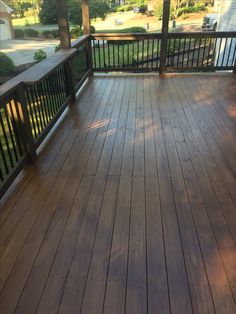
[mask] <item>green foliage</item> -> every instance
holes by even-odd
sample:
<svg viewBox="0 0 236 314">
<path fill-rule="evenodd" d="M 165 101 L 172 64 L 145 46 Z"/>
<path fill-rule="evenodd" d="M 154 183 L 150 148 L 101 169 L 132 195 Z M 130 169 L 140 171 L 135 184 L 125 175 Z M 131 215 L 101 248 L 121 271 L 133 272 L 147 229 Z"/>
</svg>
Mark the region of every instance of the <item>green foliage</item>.
<svg viewBox="0 0 236 314">
<path fill-rule="evenodd" d="M 56 5 L 56 0 L 43 0 L 40 7 L 41 9 L 39 15 L 40 22 L 43 24 L 56 24 L 57 20 Z"/>
<path fill-rule="evenodd" d="M 59 30 L 58 29 L 55 29 L 51 30 L 51 33 L 53 37 L 53 38 L 57 39 L 55 38 L 59 38 Z"/>
<path fill-rule="evenodd" d="M 72 39 L 76 39 L 82 36 L 83 35 L 83 31 L 81 27 L 79 26 L 72 28 L 70 32 L 71 33 L 71 37 Z"/>
<path fill-rule="evenodd" d="M 115 11 L 118 12 L 125 12 L 133 10 L 134 6 L 131 4 L 127 4 L 129 5 L 122 5 L 115 8 Z"/>
<path fill-rule="evenodd" d="M 60 44 L 56 46 L 55 47 L 55 52 L 57 52 L 61 49 L 61 45 Z"/>
<path fill-rule="evenodd" d="M 25 34 L 23 30 L 21 29 L 14 29 L 15 37 L 17 39 L 19 39 L 24 38 Z"/>
<path fill-rule="evenodd" d="M 185 4 L 181 3 L 182 7 L 171 5 L 170 12 L 170 20 L 172 20 L 182 15 L 192 13 L 196 13 L 207 10 L 205 4 L 198 3 L 193 6 L 182 6 Z M 163 13 L 163 4 L 161 3 L 159 3 L 155 6 L 154 11 L 154 15 L 160 20 L 162 19 Z M 185 5 L 187 5 L 186 3 Z"/>
<path fill-rule="evenodd" d="M 16 67 L 14 63 L 10 57 L 9 57 L 5 54 L 1 52 L 0 53 L 0 76 L 7 76 L 15 73 L 16 71 Z"/>
<path fill-rule="evenodd" d="M 119 30 L 119 33 L 145 33 L 147 32 L 145 28 L 141 27 L 129 27 L 131 28 L 127 28 Z M 120 44 L 118 45 L 126 44 L 130 42 L 129 40 L 119 40 L 121 41 L 115 40 L 117 41 L 109 41 L 108 40 L 109 44 L 116 45 Z M 113 33 L 115 33 L 118 31 L 114 30 Z M 112 33 L 111 31 L 110 33 Z"/>
<path fill-rule="evenodd" d="M 45 30 L 43 31 L 42 32 L 42 36 L 46 38 L 51 38 L 52 36 L 51 30 Z"/>
<path fill-rule="evenodd" d="M 34 54 L 34 60 L 38 62 L 39 62 L 47 58 L 47 54 L 44 50 L 41 49 L 37 50 Z"/>
<path fill-rule="evenodd" d="M 41 4 L 41 10 L 39 16 L 41 23 L 46 24 L 56 24 L 57 20 L 56 5 L 56 0 L 43 0 Z M 105 18 L 106 14 L 110 12 L 109 0 L 90 0 L 89 3 L 90 12 L 90 16 L 91 18 L 95 18 L 99 17 L 101 18 Z M 67 0 L 69 19 L 72 24 L 77 25 L 82 25 L 82 19 L 81 0 Z"/>
<path fill-rule="evenodd" d="M 95 33 L 96 31 L 95 27 L 92 25 L 90 27 L 90 33 Z"/>
<path fill-rule="evenodd" d="M 96 18 L 103 18 L 103 20 L 110 11 L 109 1 L 107 0 L 90 0 L 89 3 L 90 17 L 91 19 Z M 69 19 L 72 24 L 78 25 L 82 26 L 82 15 L 81 4 L 81 0 L 68 0 Z"/>
<path fill-rule="evenodd" d="M 39 33 L 37 30 L 30 28 L 28 28 L 24 30 L 25 35 L 28 37 L 33 38 L 38 37 Z"/>
</svg>

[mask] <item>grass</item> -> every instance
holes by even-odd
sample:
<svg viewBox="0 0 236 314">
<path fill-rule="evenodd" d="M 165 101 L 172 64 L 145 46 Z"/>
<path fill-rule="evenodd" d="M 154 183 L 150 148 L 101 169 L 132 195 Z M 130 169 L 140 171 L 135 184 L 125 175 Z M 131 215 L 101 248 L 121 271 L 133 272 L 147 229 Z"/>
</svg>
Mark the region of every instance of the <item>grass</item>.
<svg viewBox="0 0 236 314">
<path fill-rule="evenodd" d="M 12 20 L 13 26 L 16 27 L 28 26 L 32 26 L 36 25 L 40 23 L 39 18 L 35 16 L 36 17 L 32 16 L 28 16 L 30 17 L 17 18 Z"/>
</svg>

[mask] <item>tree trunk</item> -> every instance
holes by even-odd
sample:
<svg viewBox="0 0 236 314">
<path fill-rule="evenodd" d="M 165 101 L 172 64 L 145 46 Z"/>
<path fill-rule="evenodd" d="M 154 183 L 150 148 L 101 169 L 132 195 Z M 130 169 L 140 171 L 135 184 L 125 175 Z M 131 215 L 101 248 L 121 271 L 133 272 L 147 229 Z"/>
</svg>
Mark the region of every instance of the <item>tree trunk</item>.
<svg viewBox="0 0 236 314">
<path fill-rule="evenodd" d="M 56 0 L 57 13 L 57 17 L 59 30 L 60 40 L 60 44 L 62 49 L 69 49 L 71 46 L 70 34 L 68 16 L 68 10 L 66 2 L 66 0 Z"/>
<path fill-rule="evenodd" d="M 83 27 L 84 35 L 90 34 L 90 24 L 89 7 L 88 0 L 82 0 L 82 6 L 81 4 L 82 9 L 82 13 Z"/>
</svg>

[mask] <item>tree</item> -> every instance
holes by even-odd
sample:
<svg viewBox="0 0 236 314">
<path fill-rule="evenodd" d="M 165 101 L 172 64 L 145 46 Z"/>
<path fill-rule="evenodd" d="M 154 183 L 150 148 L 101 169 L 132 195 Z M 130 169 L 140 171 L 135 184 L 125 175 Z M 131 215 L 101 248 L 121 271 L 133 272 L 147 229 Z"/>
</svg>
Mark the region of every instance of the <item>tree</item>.
<svg viewBox="0 0 236 314">
<path fill-rule="evenodd" d="M 57 20 L 56 11 L 56 1 L 54 0 L 43 0 L 41 6 L 41 10 L 39 15 L 40 19 L 40 21 L 44 24 L 55 24 Z M 110 12 L 109 0 L 90 0 L 89 3 L 90 14 L 90 18 L 95 18 L 99 17 L 101 18 L 105 18 L 106 14 Z M 82 23 L 82 19 L 81 0 L 68 0 L 68 7 L 69 19 L 72 24 L 80 25 L 81 27 Z"/>
</svg>

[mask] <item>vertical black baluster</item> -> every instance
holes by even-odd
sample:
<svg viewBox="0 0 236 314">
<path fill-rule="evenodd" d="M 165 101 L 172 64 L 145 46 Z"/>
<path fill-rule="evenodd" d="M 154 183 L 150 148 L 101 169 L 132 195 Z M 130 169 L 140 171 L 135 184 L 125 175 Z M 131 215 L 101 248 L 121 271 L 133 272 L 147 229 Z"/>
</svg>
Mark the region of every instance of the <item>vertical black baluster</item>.
<svg viewBox="0 0 236 314">
<path fill-rule="evenodd" d="M 230 38 L 230 44 L 228 52 L 227 63 L 226 61 L 226 66 L 230 66 L 229 61 L 232 47 L 233 38 Z"/>
<path fill-rule="evenodd" d="M 33 85 L 31 87 L 30 85 L 29 91 L 33 100 L 34 103 L 34 107 L 36 112 L 37 120 L 39 123 L 39 132 L 41 133 L 44 127 L 43 124 L 43 119 L 40 106 L 38 99 L 37 91 Z"/>
<path fill-rule="evenodd" d="M 167 64 L 169 67 L 170 63 L 171 51 L 171 39 L 168 39 L 168 43 L 167 54 Z"/>
<path fill-rule="evenodd" d="M 130 61 L 129 58 L 130 60 L 129 49 L 130 48 L 129 45 L 130 41 L 128 41 L 126 46 L 127 48 L 127 65 L 125 66 L 129 67 L 130 65 Z"/>
<path fill-rule="evenodd" d="M 184 65 L 184 60 L 185 54 L 186 42 L 186 38 L 184 38 L 183 50 L 182 61 L 182 68 Z"/>
<path fill-rule="evenodd" d="M 195 54 L 196 44 L 196 36 L 194 39 L 193 55 L 192 56 L 192 66 L 193 68 Z"/>
<path fill-rule="evenodd" d="M 110 51 L 110 43 L 108 39 L 107 43 L 108 55 L 108 66 L 110 67 L 111 66 L 111 62 Z"/>
<path fill-rule="evenodd" d="M 201 37 L 199 40 L 198 52 L 197 61 L 197 67 L 199 67 L 199 63 L 201 48 Z"/>
<path fill-rule="evenodd" d="M 11 139 L 12 147 L 14 152 L 15 160 L 17 161 L 19 160 L 18 157 L 17 149 L 15 140 L 13 131 L 12 126 L 10 122 L 10 121 L 5 105 L 4 108 L 4 112 L 6 119 L 9 132 L 9 135 Z"/>
<path fill-rule="evenodd" d="M 123 64 L 123 68 L 125 64 L 124 56 L 125 58 L 124 49 L 125 44 L 123 41 L 122 46 L 122 56 L 123 62 L 122 61 Z"/>
<path fill-rule="evenodd" d="M 117 47 L 118 49 L 118 67 L 120 67 L 120 54 L 119 47 L 120 45 L 119 42 Z"/>
<path fill-rule="evenodd" d="M 139 69 L 139 40 L 137 40 L 137 66 Z"/>
<path fill-rule="evenodd" d="M 228 38 L 225 38 L 224 48 L 223 53 L 221 65 L 223 68 L 224 63 L 225 55 L 227 47 L 227 44 Z"/>
<path fill-rule="evenodd" d="M 42 82 L 39 82 L 37 85 L 37 86 L 40 96 L 42 109 L 44 114 L 44 118 L 46 125 L 48 124 L 49 120 L 47 109 L 46 101 L 45 96 L 46 98 L 45 93 Z"/>
<path fill-rule="evenodd" d="M 236 56 L 236 38 L 234 38 L 235 45 L 234 46 L 234 53 L 233 54 L 231 66 L 234 66 L 236 61 L 235 62 Z M 232 39 L 233 41 L 233 38 Z"/>
<path fill-rule="evenodd" d="M 49 121 L 52 119 L 53 115 L 51 110 L 51 106 L 50 101 L 49 94 L 46 84 L 46 77 L 42 82 L 42 87 L 45 92 L 46 100 L 46 106 L 48 115 Z"/>
<path fill-rule="evenodd" d="M 147 52 L 146 61 L 147 59 L 146 66 L 148 69 L 149 65 L 149 39 L 147 39 Z"/>
<path fill-rule="evenodd" d="M 189 65 L 190 57 L 191 43 L 191 38 L 189 38 L 188 52 L 187 59 L 187 68 Z"/>
<path fill-rule="evenodd" d="M 142 40 L 142 69 L 144 66 L 144 40 Z"/>
<path fill-rule="evenodd" d="M 28 90 L 28 88 L 26 88 L 25 93 L 25 97 L 27 101 L 29 110 L 29 114 L 31 122 L 31 123 L 33 130 L 35 138 L 37 137 L 36 124 L 34 114 L 34 112 L 32 108 L 32 103 Z"/>
<path fill-rule="evenodd" d="M 181 38 L 179 38 L 178 50 L 177 57 L 177 68 L 179 65 L 180 57 L 181 43 Z"/>
<path fill-rule="evenodd" d="M 2 173 L 2 168 L 0 166 L 0 177 L 1 181 L 4 181 L 3 172 Z M 1 163 L 0 162 L 0 164 L 1 164 Z"/>
<path fill-rule="evenodd" d="M 212 40 L 212 36 L 210 39 L 207 55 L 207 61 L 206 66 L 210 65 L 209 64 L 209 61 L 211 52 Z"/>
<path fill-rule="evenodd" d="M 116 48 L 114 44 L 114 41 L 112 41 L 113 55 L 113 67 L 117 66 L 116 65 L 116 57 L 115 59 Z"/>
<path fill-rule="evenodd" d="M 51 107 L 52 117 L 55 115 L 56 110 L 54 106 L 54 100 L 52 96 L 51 90 L 50 79 L 50 75 L 49 75 L 46 80 L 47 91 L 49 95 Z"/>
<path fill-rule="evenodd" d="M 3 120 L 2 113 L 0 113 L 0 124 L 2 129 L 2 133 L 5 143 L 5 145 L 7 149 L 8 157 L 10 157 L 6 159 L 10 160 L 10 163 L 13 168 L 14 167 L 13 158 L 12 159 L 12 154 L 9 144 L 8 138 L 5 127 Z M 5 155 L 7 154 L 5 153 L 4 153 Z"/>
<path fill-rule="evenodd" d="M 9 105 L 9 113 L 12 118 L 12 123 L 15 135 L 15 137 L 19 152 L 20 156 L 24 156 L 23 155 L 22 143 L 19 136 L 18 128 L 16 123 L 18 123 L 15 121 L 20 121 L 20 116 L 18 108 L 18 106 L 15 101 L 14 98 Z M 14 113 L 12 108 L 12 104 L 13 104 L 15 109 L 15 113 Z"/>
<path fill-rule="evenodd" d="M 93 56 L 93 62 L 95 70 L 97 68 L 97 64 L 96 51 L 96 44 L 94 38 L 92 41 Z"/>
<path fill-rule="evenodd" d="M 205 56 L 206 46 L 207 42 L 207 38 L 205 38 L 204 41 L 204 45 L 202 57 L 202 66 L 201 64 L 202 68 L 204 66 Z"/>
<path fill-rule="evenodd" d="M 101 61 L 100 48 L 100 40 L 98 40 L 98 49 L 99 63 L 99 68 L 101 68 Z"/>
<path fill-rule="evenodd" d="M 135 58 L 134 53 L 135 48 L 134 50 L 135 41 L 132 41 L 132 59 L 133 57 L 132 62 L 132 67 L 136 66 L 135 65 L 134 62 Z"/>
<path fill-rule="evenodd" d="M 154 60 L 154 43 L 155 41 L 153 37 L 152 41 L 152 45 L 151 43 L 152 47 L 152 51 L 151 56 L 152 59 L 151 64 L 151 68 L 153 68 Z"/>
<path fill-rule="evenodd" d="M 50 74 L 48 78 L 49 83 L 49 87 L 52 100 L 53 104 L 54 114 L 54 116 L 57 111 L 57 105 L 55 95 L 55 90 L 53 86 L 53 81 L 52 74 Z"/>
<path fill-rule="evenodd" d="M 0 150 L 2 157 L 3 162 L 5 169 L 6 174 L 9 174 L 9 170 L 5 154 L 3 147 L 1 137 L 0 140 Z"/>
<path fill-rule="evenodd" d="M 37 106 L 38 112 L 40 113 L 41 121 L 42 130 L 44 129 L 46 125 L 45 118 L 43 110 L 41 101 L 41 97 L 38 90 L 37 85 L 36 83 L 36 85 L 32 85 L 31 87 L 33 90 L 33 95 L 35 95 Z"/>
<path fill-rule="evenodd" d="M 220 66 L 218 64 L 220 56 L 222 42 L 222 38 L 220 38 L 220 43 L 218 49 L 218 54 L 217 59 L 216 66 Z M 217 46 L 217 41 L 216 44 Z"/>
<path fill-rule="evenodd" d="M 174 67 L 175 61 L 175 52 L 176 40 L 177 39 L 173 38 L 173 47 L 172 62 L 172 67 Z"/>
<path fill-rule="evenodd" d="M 105 51 L 105 44 L 103 39 L 102 43 L 103 55 L 103 62 L 104 66 L 102 67 L 106 68 L 106 64 Z"/>
</svg>

